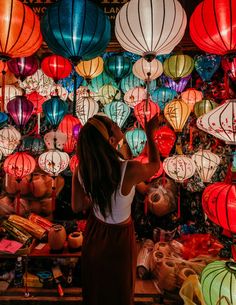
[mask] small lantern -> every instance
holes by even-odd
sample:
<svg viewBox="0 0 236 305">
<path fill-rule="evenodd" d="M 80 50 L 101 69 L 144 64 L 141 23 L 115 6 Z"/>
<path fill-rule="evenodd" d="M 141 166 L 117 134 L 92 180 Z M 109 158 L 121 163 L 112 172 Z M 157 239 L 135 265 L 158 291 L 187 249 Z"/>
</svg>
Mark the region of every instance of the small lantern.
<svg viewBox="0 0 236 305">
<path fill-rule="evenodd" d="M 121 129 L 128 118 L 130 114 L 130 107 L 123 102 L 121 101 L 113 101 L 113 102 L 104 106 L 104 111 L 106 115 L 108 115 L 109 118 L 115 122 L 116 122 Z"/>
<path fill-rule="evenodd" d="M 120 100 L 121 96 L 121 93 L 119 89 L 111 85 L 104 85 L 99 89 L 98 93 L 95 98 L 96 101 L 100 101 L 103 105 L 108 104 L 114 100 Z"/>
<path fill-rule="evenodd" d="M 116 86 L 115 80 L 111 77 L 104 71 L 100 74 L 100 75 L 92 79 L 90 84 L 88 85 L 88 89 L 92 91 L 97 93 L 101 87 L 107 84 L 114 86 Z"/>
<path fill-rule="evenodd" d="M 79 162 L 77 155 L 73 155 L 70 159 L 69 166 L 72 173 L 73 173 L 76 167 L 78 166 Z"/>
<path fill-rule="evenodd" d="M 45 144 L 43 140 L 40 135 L 35 135 L 37 136 L 29 136 L 22 139 L 22 143 L 20 147 L 20 151 L 24 151 L 30 153 L 35 156 L 42 154 L 45 150 Z"/>
<path fill-rule="evenodd" d="M 198 102 L 194 105 L 194 112 L 197 118 L 198 118 L 203 115 L 214 109 L 219 105 L 212 100 L 208 99 L 204 99 Z"/>
<path fill-rule="evenodd" d="M 147 97 L 147 90 L 142 87 L 136 87 L 127 91 L 124 96 L 124 99 L 127 105 L 132 108 Z"/>
<path fill-rule="evenodd" d="M 60 131 L 50 131 L 44 135 L 44 141 L 48 150 L 52 150 L 56 149 L 63 150 L 64 144 L 66 143 L 67 139 L 67 135 L 64 133 Z"/>
<path fill-rule="evenodd" d="M 99 110 L 99 106 L 97 102 L 95 101 L 93 97 L 87 96 L 89 97 L 82 97 L 78 100 L 76 102 L 76 114 L 80 121 L 82 125 L 84 125 L 90 117 L 94 116 Z"/>
<path fill-rule="evenodd" d="M 162 64 L 159 60 L 155 59 L 154 59 L 150 62 L 143 58 L 141 58 L 135 62 L 133 66 L 133 74 L 137 77 L 146 82 L 149 82 L 159 77 L 163 72 L 163 68 Z"/>
<path fill-rule="evenodd" d="M 106 73 L 112 77 L 117 83 L 124 77 L 128 75 L 131 72 L 132 68 L 132 64 L 131 60 L 127 57 L 120 55 L 113 55 L 115 56 L 108 57 L 105 61 L 105 69 Z"/>
<path fill-rule="evenodd" d="M 175 132 L 181 132 L 190 114 L 190 109 L 188 105 L 181 99 L 174 99 L 174 100 L 170 102 L 167 104 L 166 105 L 164 109 L 164 115 L 167 120 L 171 125 L 173 128 Z"/>
<path fill-rule="evenodd" d="M 177 92 L 174 90 L 166 87 L 162 87 L 155 90 L 151 93 L 151 98 L 154 102 L 158 104 L 161 110 L 164 110 L 165 105 L 170 101 L 177 97 Z"/>
<path fill-rule="evenodd" d="M 76 72 L 85 79 L 88 84 L 92 81 L 91 80 L 99 75 L 103 72 L 104 64 L 102 57 L 97 57 L 87 61 L 81 61 L 75 68 Z"/>
<path fill-rule="evenodd" d="M 148 99 L 149 100 L 144 100 L 136 105 L 134 108 L 134 113 L 136 118 L 143 128 L 145 127 L 145 120 L 148 122 L 153 116 L 160 113 L 160 109 L 158 105 L 153 102 L 152 100 Z"/>
<path fill-rule="evenodd" d="M 14 126 L 8 125 L 1 129 L 0 130 L 0 148 L 4 156 L 8 156 L 9 155 L 13 152 L 20 142 L 21 136 L 21 135 Z"/>
<path fill-rule="evenodd" d="M 199 150 L 194 154 L 192 155 L 192 159 L 194 162 L 196 166 L 196 169 L 202 181 L 205 183 L 211 182 L 211 178 L 215 172 L 217 168 L 220 163 L 220 157 L 209 150 Z"/>
<path fill-rule="evenodd" d="M 191 74 L 194 68 L 194 60 L 188 55 L 179 54 L 177 55 L 173 55 L 166 59 L 163 64 L 164 74 L 168 77 L 172 78 L 174 80 L 178 80 Z"/>
<path fill-rule="evenodd" d="M 194 61 L 195 68 L 198 73 L 203 81 L 210 81 L 212 77 L 218 68 L 219 68 L 221 60 L 221 57 L 217 55 L 211 54 L 203 54 L 195 56 L 195 63 Z"/>
<path fill-rule="evenodd" d="M 131 90 L 136 87 L 139 87 L 144 86 L 144 81 L 135 76 L 132 72 L 130 74 L 123 78 L 122 79 L 120 83 L 120 87 L 123 92 L 124 93 L 125 93 L 130 90 Z"/>
<path fill-rule="evenodd" d="M 162 75 L 161 78 L 162 84 L 166 87 L 170 88 L 174 90 L 178 93 L 181 93 L 185 88 L 189 81 L 191 77 L 191 75 L 189 75 L 185 77 L 182 78 L 176 82 L 172 79 L 171 78 L 164 75 Z"/>
<path fill-rule="evenodd" d="M 155 143 L 156 143 L 159 149 L 160 153 L 163 157 L 168 157 L 175 143 L 176 139 L 176 135 L 174 131 L 170 128 L 167 126 L 162 126 L 155 132 L 154 137 Z"/>
<path fill-rule="evenodd" d="M 80 86 L 76 91 L 76 101 L 77 101 L 84 97 L 94 97 L 95 95 L 95 93 L 89 90 L 88 86 Z M 68 98 L 72 101 L 74 101 L 74 92 L 71 92 L 68 96 Z"/>
<path fill-rule="evenodd" d="M 236 81 L 236 57 L 224 57 L 221 62 L 223 70 L 224 70 L 233 81 Z"/>
<path fill-rule="evenodd" d="M 135 128 L 135 129 L 130 130 L 125 133 L 125 137 L 128 145 L 131 151 L 133 156 L 136 157 L 142 152 L 145 146 L 147 139 L 146 134 L 143 130 L 139 128 Z"/>
<path fill-rule="evenodd" d="M 9 69 L 16 77 L 21 79 L 22 82 L 27 76 L 33 75 L 37 70 L 38 68 L 38 62 L 36 57 L 34 56 L 31 56 L 27 57 L 23 57 L 12 59 L 7 62 Z"/>
<path fill-rule="evenodd" d="M 193 111 L 195 103 L 201 101 L 203 97 L 203 96 L 202 92 L 193 88 L 190 88 L 185 91 L 181 93 L 181 97 L 184 102 L 188 104 L 191 112 Z"/>
</svg>

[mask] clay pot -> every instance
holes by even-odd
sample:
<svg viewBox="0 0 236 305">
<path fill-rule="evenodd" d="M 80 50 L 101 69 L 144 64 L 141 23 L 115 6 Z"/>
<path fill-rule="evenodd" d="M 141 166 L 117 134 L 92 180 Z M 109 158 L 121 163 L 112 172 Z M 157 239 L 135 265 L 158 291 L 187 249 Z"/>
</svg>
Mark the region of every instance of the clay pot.
<svg viewBox="0 0 236 305">
<path fill-rule="evenodd" d="M 70 252 L 74 252 L 80 250 L 81 246 L 82 246 L 83 238 L 82 232 L 75 231 L 77 232 L 73 232 L 69 234 L 68 239 L 68 248 Z"/>
<path fill-rule="evenodd" d="M 47 192 L 47 188 L 44 181 L 43 177 L 40 175 L 34 175 L 33 179 L 30 185 L 30 188 L 32 193 L 34 197 L 39 198 L 45 196 Z"/>
<path fill-rule="evenodd" d="M 148 198 L 148 206 L 150 211 L 157 216 L 160 217 L 164 216 L 169 213 L 173 211 L 175 208 L 176 207 L 173 200 L 170 195 L 171 191 L 170 191 L 167 193 L 164 188 L 159 187 L 159 188 L 149 193 Z"/>
<path fill-rule="evenodd" d="M 56 224 L 54 225 L 53 225 L 48 234 L 48 241 L 51 253 L 52 252 L 54 252 L 59 253 L 63 251 L 64 246 L 66 239 L 66 232 L 65 228 L 61 225 L 60 224 Z"/>
</svg>

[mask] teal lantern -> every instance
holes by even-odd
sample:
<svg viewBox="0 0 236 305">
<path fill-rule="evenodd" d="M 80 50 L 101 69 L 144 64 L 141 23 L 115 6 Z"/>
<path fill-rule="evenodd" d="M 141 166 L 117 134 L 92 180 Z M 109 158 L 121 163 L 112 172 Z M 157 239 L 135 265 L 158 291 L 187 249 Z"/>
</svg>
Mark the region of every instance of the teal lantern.
<svg viewBox="0 0 236 305">
<path fill-rule="evenodd" d="M 98 56 L 104 52 L 110 40 L 111 28 L 109 19 L 102 10 L 94 2 L 87 0 L 61 0 L 48 8 L 41 20 L 41 29 L 44 39 L 48 46 L 53 52 L 71 60 L 74 64 L 79 62 L 81 60 L 88 60 Z"/>
<path fill-rule="evenodd" d="M 46 147 L 44 141 L 41 137 L 42 136 L 37 135 L 35 136 L 30 136 L 23 138 L 22 143 L 20 149 L 22 151 L 23 151 L 27 152 L 36 156 L 41 154 L 45 151 Z"/>
<path fill-rule="evenodd" d="M 131 72 L 132 68 L 132 63 L 130 59 L 121 55 L 115 55 L 111 57 L 108 57 L 105 61 L 104 70 L 105 68 L 106 73 L 112 77 L 118 83 L 122 78 L 126 76 Z"/>
<path fill-rule="evenodd" d="M 162 87 L 155 90 L 151 93 L 151 98 L 153 102 L 157 103 L 162 111 L 163 111 L 166 104 L 167 103 L 172 100 L 178 95 L 176 91 L 172 89 L 166 87 Z"/>
<path fill-rule="evenodd" d="M 135 76 L 132 72 L 130 74 L 123 78 L 122 79 L 120 83 L 120 87 L 123 92 L 125 93 L 131 89 L 135 87 L 145 86 L 143 85 L 145 85 L 144 81 Z"/>
<path fill-rule="evenodd" d="M 201 283 L 202 291 L 206 305 L 225 304 L 236 305 L 236 263 L 232 261 L 214 261 L 207 265 L 203 270 L 201 274 Z M 220 302 L 218 301 L 223 300 Z"/>
<path fill-rule="evenodd" d="M 104 72 L 98 76 L 92 79 L 89 85 L 88 84 L 88 89 L 92 92 L 93 92 L 97 93 L 101 87 L 102 87 L 107 84 L 109 85 L 116 86 L 116 84 L 113 78 L 106 74 L 108 73 Z M 85 80 L 84 80 L 82 84 L 83 86 L 87 86 L 87 84 Z"/>
<path fill-rule="evenodd" d="M 125 134 L 125 137 L 128 145 L 134 157 L 137 157 L 143 150 L 145 146 L 147 140 L 146 133 L 140 128 L 135 128 L 135 129 L 127 131 Z"/>
<path fill-rule="evenodd" d="M 121 101 L 114 101 L 109 104 L 106 104 L 104 107 L 104 111 L 106 115 L 110 117 L 110 119 L 117 123 L 117 124 L 121 129 L 128 118 L 130 113 L 130 108 L 128 105 Z"/>
<path fill-rule="evenodd" d="M 53 129 L 57 128 L 57 127 L 65 115 L 68 111 L 68 104 L 57 96 L 53 96 L 52 98 L 46 101 L 42 104 L 42 108 L 47 121 L 52 125 Z"/>
<path fill-rule="evenodd" d="M 0 129 L 8 120 L 8 115 L 6 113 L 2 112 L 0 112 Z"/>
<path fill-rule="evenodd" d="M 221 58 L 220 56 L 211 54 L 205 54 L 207 55 L 200 54 L 202 55 L 197 55 L 195 58 L 195 63 L 194 61 L 195 68 L 198 73 L 203 81 L 210 81 L 213 75 L 219 67 L 220 66 Z"/>
</svg>

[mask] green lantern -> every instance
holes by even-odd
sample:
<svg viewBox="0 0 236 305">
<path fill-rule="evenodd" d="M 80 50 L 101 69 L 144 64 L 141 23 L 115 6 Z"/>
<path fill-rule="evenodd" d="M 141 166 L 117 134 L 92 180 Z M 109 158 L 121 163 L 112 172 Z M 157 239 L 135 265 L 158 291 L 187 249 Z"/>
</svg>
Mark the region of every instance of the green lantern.
<svg viewBox="0 0 236 305">
<path fill-rule="evenodd" d="M 219 105 L 212 100 L 208 99 L 204 99 L 200 101 L 196 103 L 195 102 L 194 108 L 194 112 L 197 118 L 198 118 L 203 115 L 214 109 Z"/>
<path fill-rule="evenodd" d="M 178 54 L 177 55 L 173 55 L 168 58 L 164 61 L 163 67 L 164 69 L 164 74 L 174 80 L 178 80 L 181 78 L 186 77 L 191 74 L 194 68 L 194 62 L 193 58 L 188 55 Z"/>
</svg>

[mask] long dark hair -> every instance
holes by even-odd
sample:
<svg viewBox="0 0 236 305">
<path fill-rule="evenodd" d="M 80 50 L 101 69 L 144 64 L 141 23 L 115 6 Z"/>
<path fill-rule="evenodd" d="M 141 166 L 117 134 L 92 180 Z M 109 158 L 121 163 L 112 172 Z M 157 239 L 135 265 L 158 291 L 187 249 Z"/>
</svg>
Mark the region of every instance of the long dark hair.
<svg viewBox="0 0 236 305">
<path fill-rule="evenodd" d="M 102 135 L 93 124 L 86 123 L 81 129 L 79 135 L 77 147 L 77 151 L 79 162 L 79 170 L 84 186 L 86 193 L 90 196 L 92 203 L 99 206 L 101 213 L 105 219 L 109 212 L 112 216 L 111 199 L 111 195 L 116 191 L 121 179 L 120 156 L 122 159 L 122 156 Z M 111 128 L 113 123 L 110 119 L 103 116 L 95 115 L 97 116 L 93 116 L 104 124 L 108 132 L 109 136 L 112 136 Z"/>
</svg>

